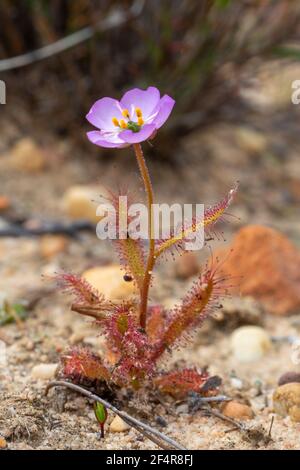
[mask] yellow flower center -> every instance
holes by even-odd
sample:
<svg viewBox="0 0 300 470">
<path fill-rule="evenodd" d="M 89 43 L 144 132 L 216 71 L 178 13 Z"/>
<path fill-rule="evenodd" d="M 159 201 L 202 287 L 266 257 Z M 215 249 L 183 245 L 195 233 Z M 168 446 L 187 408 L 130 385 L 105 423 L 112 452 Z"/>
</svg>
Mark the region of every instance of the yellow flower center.
<svg viewBox="0 0 300 470">
<path fill-rule="evenodd" d="M 137 122 L 133 121 L 130 119 L 130 115 L 128 109 L 123 109 L 122 111 L 122 115 L 123 115 L 125 119 L 121 119 L 119 120 L 115 117 L 112 118 L 112 121 L 115 126 L 120 128 L 123 129 L 129 129 L 133 131 L 133 132 L 137 132 L 141 129 L 140 128 L 144 123 L 142 112 L 140 108 L 136 106 L 135 111 L 135 113 L 137 117 Z"/>
</svg>

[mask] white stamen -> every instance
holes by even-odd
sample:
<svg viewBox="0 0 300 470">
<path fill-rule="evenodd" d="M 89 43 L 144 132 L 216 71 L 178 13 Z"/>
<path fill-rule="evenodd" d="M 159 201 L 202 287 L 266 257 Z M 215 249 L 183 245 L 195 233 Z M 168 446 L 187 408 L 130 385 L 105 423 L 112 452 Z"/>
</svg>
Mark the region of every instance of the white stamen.
<svg viewBox="0 0 300 470">
<path fill-rule="evenodd" d="M 133 104 L 131 104 L 130 118 L 133 119 L 134 114 L 135 110 L 135 108 Z"/>
<path fill-rule="evenodd" d="M 123 110 L 119 102 L 117 100 L 116 102 L 116 106 L 122 115 Z"/>
<path fill-rule="evenodd" d="M 157 111 L 153 113 L 153 114 L 149 116 L 145 119 L 144 118 L 145 123 L 149 122 L 149 121 L 154 119 L 158 114 L 159 110 L 157 110 Z"/>
</svg>

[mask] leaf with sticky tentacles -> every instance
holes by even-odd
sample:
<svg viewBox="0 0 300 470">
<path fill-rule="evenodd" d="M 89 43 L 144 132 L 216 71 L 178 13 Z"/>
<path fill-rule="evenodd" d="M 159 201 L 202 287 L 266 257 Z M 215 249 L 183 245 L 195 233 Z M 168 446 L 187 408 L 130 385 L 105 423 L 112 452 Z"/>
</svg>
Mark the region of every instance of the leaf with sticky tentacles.
<svg viewBox="0 0 300 470">
<path fill-rule="evenodd" d="M 173 234 L 169 239 L 163 240 L 159 240 L 156 245 L 155 256 L 157 258 L 169 250 L 180 250 L 184 249 L 185 243 L 191 237 L 203 230 L 207 235 L 212 235 L 215 224 L 223 218 L 226 214 L 226 211 L 236 193 L 238 188 L 238 184 L 232 189 L 229 192 L 221 201 L 214 205 L 204 210 L 204 218 L 199 220 L 195 216 L 189 224 L 187 223 Z"/>
<path fill-rule="evenodd" d="M 102 359 L 97 355 L 90 351 L 89 349 L 76 347 L 70 350 L 62 356 L 61 361 L 62 365 L 60 375 L 76 382 L 90 381 L 91 383 L 94 381 L 109 381 L 111 376 L 109 370 L 103 363 Z"/>
<path fill-rule="evenodd" d="M 115 224 L 116 238 L 113 242 L 120 259 L 121 265 L 126 274 L 126 280 L 135 282 L 139 289 L 141 290 L 145 272 L 145 257 L 142 240 L 140 239 L 133 239 L 128 232 L 123 233 L 122 228 L 123 223 L 125 222 L 127 229 L 134 218 L 128 211 L 128 207 L 133 203 L 132 196 L 128 191 L 120 191 L 116 194 L 108 190 L 108 197 L 105 199 L 113 206 L 116 217 L 113 223 Z"/>
<path fill-rule="evenodd" d="M 209 375 L 207 371 L 199 371 L 195 368 L 187 368 L 187 369 L 172 371 L 168 373 L 163 374 L 155 378 L 154 382 L 157 387 L 161 392 L 169 394 L 176 398 L 182 398 L 190 392 L 195 392 L 200 393 L 201 389 L 209 379 Z"/>
<path fill-rule="evenodd" d="M 184 298 L 181 304 L 170 311 L 166 321 L 166 326 L 162 335 L 156 344 L 153 356 L 156 360 L 166 350 L 178 342 L 177 341 L 188 334 L 192 327 L 199 327 L 208 316 L 221 297 L 225 295 L 227 287 L 225 284 L 226 279 L 217 277 L 216 267 L 210 269 L 206 268 L 201 274 L 199 278 L 194 284 L 192 288 Z"/>
<path fill-rule="evenodd" d="M 106 314 L 114 309 L 114 304 L 108 300 L 94 288 L 83 278 L 71 273 L 61 273 L 56 276 L 57 283 L 61 288 L 75 297 L 75 301 L 72 305 L 72 310 L 84 315 L 90 316 L 98 320 L 105 317 Z"/>
</svg>

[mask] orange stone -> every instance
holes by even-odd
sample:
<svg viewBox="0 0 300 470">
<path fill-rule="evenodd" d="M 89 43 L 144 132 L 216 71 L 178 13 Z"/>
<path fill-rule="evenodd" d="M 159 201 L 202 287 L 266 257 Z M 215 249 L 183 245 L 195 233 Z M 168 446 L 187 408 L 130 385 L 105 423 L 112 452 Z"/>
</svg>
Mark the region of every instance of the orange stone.
<svg viewBox="0 0 300 470">
<path fill-rule="evenodd" d="M 230 401 L 230 402 L 224 404 L 222 408 L 222 412 L 224 416 L 235 419 L 242 420 L 252 419 L 254 416 L 253 410 L 247 405 L 239 403 L 234 401 Z"/>
<path fill-rule="evenodd" d="M 5 439 L 1 436 L 0 437 L 0 449 L 5 449 L 7 447 L 7 443 Z"/>
<path fill-rule="evenodd" d="M 0 194 L 0 211 L 3 211 L 10 207 L 10 201 L 8 197 L 4 196 L 1 196 Z"/>
<path fill-rule="evenodd" d="M 287 237 L 275 230 L 268 227 L 256 225 L 250 225 L 241 229 L 235 237 L 229 249 L 232 250 L 222 268 L 222 272 L 234 278 L 233 282 L 237 287 L 233 288 L 242 294 L 254 297 L 264 305 L 268 312 L 277 315 L 286 315 L 300 311 L 300 253 Z M 224 259 L 229 250 L 225 249 L 218 252 L 219 259 Z"/>
</svg>

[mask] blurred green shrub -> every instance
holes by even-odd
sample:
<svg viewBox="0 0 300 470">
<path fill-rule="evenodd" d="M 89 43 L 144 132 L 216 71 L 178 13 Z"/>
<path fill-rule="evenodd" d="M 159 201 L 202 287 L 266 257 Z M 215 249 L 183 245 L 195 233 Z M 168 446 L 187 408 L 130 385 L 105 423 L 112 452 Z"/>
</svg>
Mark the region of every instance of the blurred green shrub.
<svg viewBox="0 0 300 470">
<path fill-rule="evenodd" d="M 242 65 L 253 56 L 261 56 L 293 35 L 300 17 L 300 2 L 285 0 L 153 0 L 145 2 L 140 15 L 120 27 L 95 34 L 93 38 L 65 52 L 38 63 L 3 74 L 10 84 L 10 95 L 15 104 L 29 110 L 34 122 L 51 128 L 54 132 L 78 134 L 78 127 L 82 127 L 85 114 L 94 100 L 102 96 L 120 96 L 124 90 L 135 85 L 144 87 L 153 84 L 176 98 L 177 102 L 175 118 L 171 120 L 176 131 L 187 132 L 205 121 L 212 112 L 218 112 L 221 105 L 235 94 L 239 83 L 239 73 Z M 0 6 L 0 57 L 3 58 L 25 53 L 50 43 L 88 25 L 95 25 L 117 7 L 128 10 L 132 3 L 128 1 L 90 0 L 11 0 L 2 0 Z"/>
<path fill-rule="evenodd" d="M 10 323 L 15 322 L 19 323 L 26 319 L 27 317 L 28 312 L 27 312 L 25 307 L 20 303 L 11 304 L 6 300 L 4 300 L 4 301 L 0 303 L 0 326 L 2 326 Z"/>
</svg>

